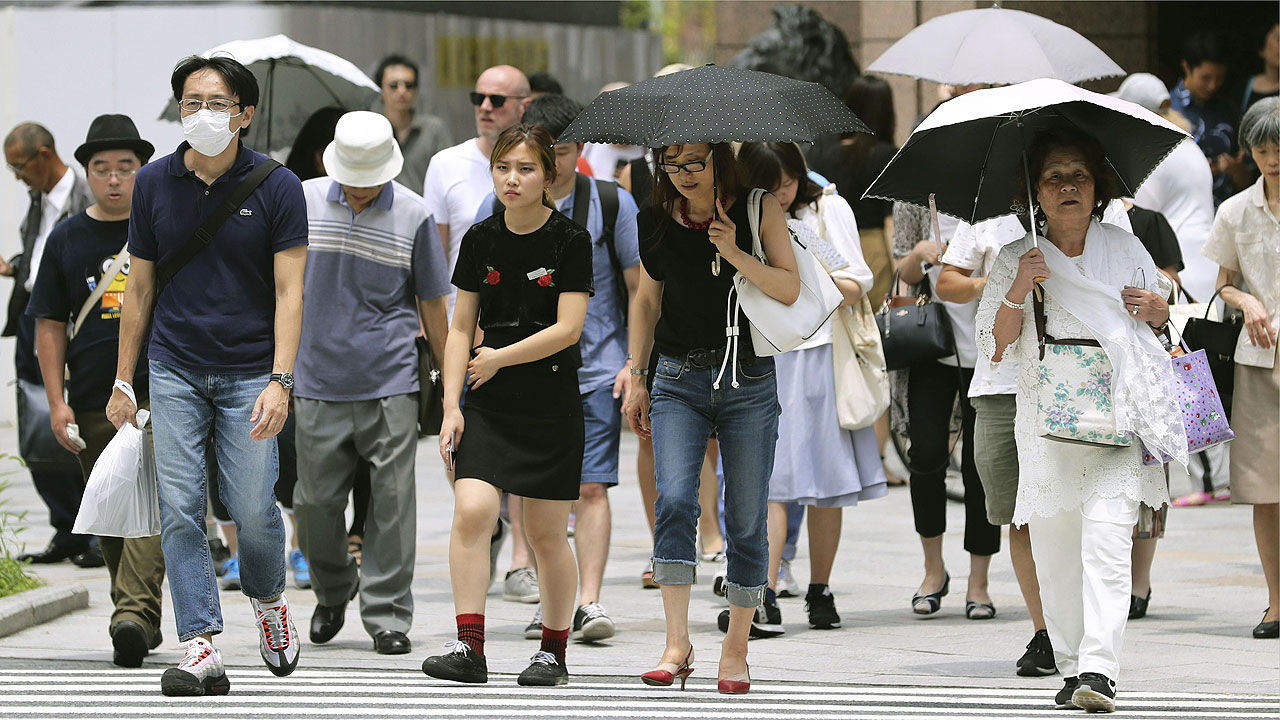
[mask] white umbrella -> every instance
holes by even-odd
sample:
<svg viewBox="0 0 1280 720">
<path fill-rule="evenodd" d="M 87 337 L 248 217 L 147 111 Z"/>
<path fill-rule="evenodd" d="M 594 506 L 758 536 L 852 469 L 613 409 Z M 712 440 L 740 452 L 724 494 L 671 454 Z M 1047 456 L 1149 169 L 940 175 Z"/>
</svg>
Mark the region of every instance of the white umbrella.
<svg viewBox="0 0 1280 720">
<path fill-rule="evenodd" d="M 978 84 L 1007 85 L 1040 78 L 1053 78 L 1071 83 L 1125 74 L 1123 70 L 1094 44 L 1072 29 L 1032 13 L 995 7 L 960 11 L 933 18 L 908 33 L 867 67 L 867 72 L 905 75 L 941 83 L 957 85 Z"/>
<path fill-rule="evenodd" d="M 334 106 L 349 110 L 366 109 L 380 93 L 379 87 L 353 63 L 329 52 L 298 43 L 282 34 L 258 39 L 233 41 L 206 50 L 201 56 L 228 55 L 248 67 L 254 74 L 260 86 L 260 101 L 245 143 L 264 152 L 289 146 L 312 113 L 324 107 Z M 170 99 L 159 119 L 179 121 L 179 114 L 176 101 Z"/>
</svg>

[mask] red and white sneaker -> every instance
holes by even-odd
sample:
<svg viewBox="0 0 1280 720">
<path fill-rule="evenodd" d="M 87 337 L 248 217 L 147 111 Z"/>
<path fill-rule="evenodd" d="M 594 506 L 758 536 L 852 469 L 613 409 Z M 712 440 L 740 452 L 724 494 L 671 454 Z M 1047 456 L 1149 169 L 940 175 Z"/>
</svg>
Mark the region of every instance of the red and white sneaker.
<svg viewBox="0 0 1280 720">
<path fill-rule="evenodd" d="M 255 619 L 260 635 L 260 653 L 268 669 L 276 676 L 286 676 L 292 673 L 296 667 L 299 655 L 299 643 L 285 598 L 282 594 L 277 600 L 271 603 L 263 603 L 253 598 L 252 603 L 255 614 Z"/>
<path fill-rule="evenodd" d="M 189 642 L 183 660 L 174 668 L 167 669 L 163 674 L 161 680 L 162 693 L 167 696 L 227 695 L 229 691 L 229 682 L 226 676 L 219 652 L 211 643 L 198 637 Z"/>
</svg>

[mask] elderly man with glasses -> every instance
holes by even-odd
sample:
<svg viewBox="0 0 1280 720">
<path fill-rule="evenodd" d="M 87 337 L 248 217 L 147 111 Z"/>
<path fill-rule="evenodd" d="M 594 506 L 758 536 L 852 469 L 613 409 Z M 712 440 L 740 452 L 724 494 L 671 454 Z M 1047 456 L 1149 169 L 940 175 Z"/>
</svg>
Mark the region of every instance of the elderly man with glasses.
<svg viewBox="0 0 1280 720">
<path fill-rule="evenodd" d="M 9 261 L 0 260 L 0 274 L 15 278 L 3 337 L 16 336 L 15 355 L 19 452 L 32 476 L 34 486 L 47 507 L 54 536 L 43 550 L 23 554 L 18 559 L 38 563 L 56 563 L 69 559 L 85 568 L 102 566 L 102 554 L 92 537 L 71 533 L 82 494 L 80 469 L 73 455 L 61 447 L 50 428 L 49 407 L 35 354 L 35 322 L 24 314 L 48 238 L 55 225 L 87 208 L 95 201 L 84 178 L 61 160 L 50 132 L 38 123 L 24 122 L 12 129 L 5 139 L 3 149 L 8 169 L 29 188 L 30 204 L 20 230 L 22 253 Z"/>
<path fill-rule="evenodd" d="M 141 349 L 146 342 L 164 552 L 179 639 L 188 646 L 183 661 L 163 674 L 160 687 L 166 695 L 227 694 L 230 685 L 211 637 L 224 629 L 205 528 L 207 496 L 206 449 L 211 441 L 218 468 L 217 488 L 237 528 L 241 589 L 251 600 L 263 661 L 274 676 L 290 675 L 299 660 L 299 641 L 285 597 L 284 527 L 273 489 L 280 471 L 276 436 L 287 419 L 301 324 L 303 279 L 308 231 L 306 207 L 299 179 L 267 156 L 244 147 L 240 139 L 254 118 L 260 88 L 250 70 L 228 56 L 192 57 L 180 61 L 170 78 L 173 95 L 179 105 L 185 141 L 174 152 L 142 168 L 136 175 L 128 236 L 131 268 L 121 322 L 118 366 L 106 416 L 117 426 L 137 420 L 132 384 Z"/>
</svg>

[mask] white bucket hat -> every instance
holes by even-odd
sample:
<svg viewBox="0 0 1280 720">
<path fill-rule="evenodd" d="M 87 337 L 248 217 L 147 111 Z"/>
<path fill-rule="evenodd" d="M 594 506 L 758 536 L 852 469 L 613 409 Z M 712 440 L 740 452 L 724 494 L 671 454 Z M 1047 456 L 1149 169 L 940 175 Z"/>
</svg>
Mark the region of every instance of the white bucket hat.
<svg viewBox="0 0 1280 720">
<path fill-rule="evenodd" d="M 1136 104 L 1154 113 L 1160 113 L 1162 104 L 1170 100 L 1170 94 L 1162 81 L 1154 75 L 1147 73 L 1136 73 L 1127 77 L 1121 84 L 1117 91 L 1111 93 L 1111 95 Z"/>
<path fill-rule="evenodd" d="M 334 139 L 326 148 L 323 154 L 323 162 L 328 176 L 340 184 L 351 187 L 372 187 L 381 186 L 399 175 L 403 165 L 403 157 L 389 120 L 381 114 L 368 111 L 353 111 L 342 116 L 336 125 Z"/>
</svg>

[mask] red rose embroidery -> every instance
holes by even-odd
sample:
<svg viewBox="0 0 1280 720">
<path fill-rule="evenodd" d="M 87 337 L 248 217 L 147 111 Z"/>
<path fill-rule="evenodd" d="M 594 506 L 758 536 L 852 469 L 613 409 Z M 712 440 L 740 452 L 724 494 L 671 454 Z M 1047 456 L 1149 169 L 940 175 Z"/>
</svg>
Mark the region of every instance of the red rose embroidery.
<svg viewBox="0 0 1280 720">
<path fill-rule="evenodd" d="M 550 287 L 553 283 L 552 276 L 549 274 L 538 277 L 537 284 L 542 287 Z"/>
<path fill-rule="evenodd" d="M 486 284 L 493 285 L 499 284 L 501 277 L 500 273 L 491 266 L 486 266 L 487 270 L 487 274 L 485 280 Z"/>
</svg>

